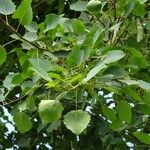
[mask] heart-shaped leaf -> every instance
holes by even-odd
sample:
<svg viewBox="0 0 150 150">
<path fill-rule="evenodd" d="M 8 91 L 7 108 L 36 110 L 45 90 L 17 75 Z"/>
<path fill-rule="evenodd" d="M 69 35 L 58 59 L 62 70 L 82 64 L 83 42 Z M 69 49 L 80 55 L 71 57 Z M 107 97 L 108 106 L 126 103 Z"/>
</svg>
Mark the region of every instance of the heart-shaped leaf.
<svg viewBox="0 0 150 150">
<path fill-rule="evenodd" d="M 69 130 L 70 130 L 77 135 L 81 133 L 88 125 L 90 121 L 90 116 L 87 112 L 80 110 L 76 110 L 72 111 L 68 113 L 64 116 L 64 123 Z"/>
</svg>

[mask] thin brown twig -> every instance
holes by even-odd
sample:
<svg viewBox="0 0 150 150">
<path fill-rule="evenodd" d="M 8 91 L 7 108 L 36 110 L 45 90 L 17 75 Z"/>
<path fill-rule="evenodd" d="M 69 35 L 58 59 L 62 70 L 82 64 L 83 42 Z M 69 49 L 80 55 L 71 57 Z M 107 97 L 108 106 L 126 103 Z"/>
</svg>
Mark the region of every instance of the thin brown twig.
<svg viewBox="0 0 150 150">
<path fill-rule="evenodd" d="M 16 102 L 17 102 L 28 95 L 29 94 L 31 94 L 33 91 L 30 93 L 26 94 L 18 98 L 19 99 L 12 100 L 8 103 L 3 104 L 3 106 L 7 106 Z"/>
<path fill-rule="evenodd" d="M 15 34 L 22 40 L 26 42 L 36 48 L 40 50 L 49 51 L 49 50 L 44 48 L 38 47 L 40 46 L 36 44 L 29 41 L 20 35 L 12 26 L 8 24 L 0 17 L 0 19 L 1 23 L 5 25 L 5 27 L 7 27 L 11 32 Z M 53 55 L 52 52 L 51 55 Z M 54 57 L 55 57 L 55 56 L 54 55 Z"/>
</svg>

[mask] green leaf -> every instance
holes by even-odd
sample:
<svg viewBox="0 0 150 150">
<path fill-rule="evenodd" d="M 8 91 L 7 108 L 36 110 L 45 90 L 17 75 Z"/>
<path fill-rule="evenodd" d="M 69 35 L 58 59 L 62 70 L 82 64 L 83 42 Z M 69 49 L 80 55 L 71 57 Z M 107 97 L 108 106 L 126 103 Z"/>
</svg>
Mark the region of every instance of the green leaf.
<svg viewBox="0 0 150 150">
<path fill-rule="evenodd" d="M 80 65 L 83 60 L 84 55 L 84 51 L 80 50 L 80 47 L 77 46 L 73 48 L 71 53 L 69 55 L 67 59 L 67 64 L 69 68 L 78 67 L 76 66 Z"/>
<path fill-rule="evenodd" d="M 143 97 L 143 102 L 148 105 L 150 105 L 150 91 L 149 91 L 145 93 Z"/>
<path fill-rule="evenodd" d="M 141 4 L 143 4 L 149 0 L 135 0 L 137 1 Z"/>
<path fill-rule="evenodd" d="M 35 100 L 33 96 L 28 96 L 30 97 L 27 97 L 26 101 L 27 107 L 30 111 L 34 111 L 36 107 L 35 102 Z"/>
<path fill-rule="evenodd" d="M 105 75 L 110 74 L 114 76 L 113 78 L 117 79 L 118 78 L 124 78 L 126 76 L 126 72 L 124 68 L 122 67 L 116 66 L 113 66 L 109 67 L 109 68 L 105 70 L 104 74 L 107 74 Z"/>
<path fill-rule="evenodd" d="M 144 16 L 146 13 L 145 6 L 140 4 L 137 4 L 137 5 L 134 12 L 135 15 L 140 17 L 144 17 Z"/>
<path fill-rule="evenodd" d="M 124 93 L 125 91 L 125 94 L 130 96 L 131 97 L 136 101 L 141 101 L 141 97 L 140 96 L 138 92 L 137 94 L 137 91 L 132 90 L 132 88 L 128 86 L 126 87 L 125 87 L 121 90 L 123 90 Z"/>
<path fill-rule="evenodd" d="M 12 84 L 19 85 L 23 80 L 23 78 L 21 73 L 17 73 L 17 75 L 16 73 L 12 79 Z"/>
<path fill-rule="evenodd" d="M 87 82 L 88 81 L 96 75 L 103 69 L 107 67 L 108 64 L 115 62 L 119 60 L 125 56 L 125 53 L 123 51 L 119 50 L 115 50 L 108 52 L 103 60 L 102 60 L 88 73 L 86 77 L 83 81 L 83 82 Z"/>
<path fill-rule="evenodd" d="M 76 11 L 85 11 L 86 9 L 87 2 L 83 1 L 79 1 L 79 2 L 74 3 L 70 5 L 70 9 Z"/>
<path fill-rule="evenodd" d="M 86 7 L 88 11 L 94 14 L 100 13 L 101 7 L 101 1 L 90 0 L 87 5 Z"/>
<path fill-rule="evenodd" d="M 36 22 L 32 22 L 29 24 L 24 26 L 29 32 L 36 33 L 38 30 L 37 23 Z"/>
<path fill-rule="evenodd" d="M 33 14 L 32 9 L 33 8 L 29 7 L 26 12 L 24 16 L 23 16 L 21 20 L 20 20 L 22 25 L 27 25 L 31 23 L 32 22 Z"/>
<path fill-rule="evenodd" d="M 60 22 L 60 17 L 61 19 L 60 15 L 50 14 L 48 16 L 47 14 L 45 21 L 46 27 L 47 28 L 43 31 L 46 32 L 53 29 L 57 27 L 57 26 Z"/>
<path fill-rule="evenodd" d="M 0 88 L 0 102 L 3 102 L 5 99 L 4 92 L 4 88 Z"/>
<path fill-rule="evenodd" d="M 150 89 L 150 83 L 146 82 L 142 80 L 120 80 L 120 81 L 125 83 L 130 86 L 131 85 L 136 85 L 145 90 L 149 91 Z"/>
<path fill-rule="evenodd" d="M 83 23 L 82 21 L 81 23 L 81 21 L 77 19 L 73 19 L 72 24 L 73 32 L 76 34 L 81 34 L 85 31 L 85 27 Z"/>
<path fill-rule="evenodd" d="M 138 81 L 134 80 L 128 80 L 130 79 L 126 80 L 120 80 L 120 81 L 125 83 L 130 86 L 130 85 L 134 85 L 138 84 Z"/>
<path fill-rule="evenodd" d="M 25 101 L 20 104 L 18 106 L 19 111 L 22 112 L 26 110 L 27 108 L 26 102 Z"/>
<path fill-rule="evenodd" d="M 142 132 L 134 132 L 134 136 L 137 136 L 135 137 L 143 143 L 150 145 L 150 135 Z"/>
<path fill-rule="evenodd" d="M 74 76 L 70 79 L 69 83 L 71 83 L 73 85 L 77 84 L 83 79 L 83 75 L 82 74 L 78 74 Z"/>
<path fill-rule="evenodd" d="M 96 75 L 103 69 L 107 67 L 104 63 L 100 63 L 96 66 L 87 74 L 86 78 L 83 79 L 83 83 L 87 82 L 88 81 Z"/>
<path fill-rule="evenodd" d="M 111 27 L 110 30 L 114 32 L 113 33 L 112 43 L 114 43 L 116 36 L 119 30 L 120 26 L 122 22 L 118 23 Z"/>
<path fill-rule="evenodd" d="M 117 61 L 123 58 L 124 56 L 125 58 L 125 53 L 123 51 L 119 50 L 114 50 L 109 52 L 108 52 L 103 60 L 102 60 L 105 64 L 109 64 Z"/>
<path fill-rule="evenodd" d="M 60 119 L 63 109 L 63 108 L 62 104 L 58 101 L 52 100 L 42 100 L 39 105 L 38 111 L 41 119 L 43 123 L 43 124 L 58 120 L 59 119 Z"/>
<path fill-rule="evenodd" d="M 36 39 L 38 39 L 38 35 L 34 32 L 26 32 L 24 36 L 22 37 L 31 42 L 38 40 Z"/>
<path fill-rule="evenodd" d="M 14 13 L 13 16 L 14 19 L 19 19 L 20 23 L 24 25 L 30 24 L 32 20 L 33 15 L 31 5 L 32 0 L 23 0 L 20 5 Z"/>
<path fill-rule="evenodd" d="M 125 15 L 128 16 L 133 10 L 135 6 L 135 1 L 131 0 L 126 7 L 125 11 Z"/>
<path fill-rule="evenodd" d="M 73 110 L 75 111 L 71 111 L 64 116 L 64 123 L 69 130 L 70 130 L 77 135 L 79 135 L 88 125 L 90 121 L 90 116 L 87 112 L 80 110 Z"/>
<path fill-rule="evenodd" d="M 58 130 L 56 129 L 61 125 L 61 121 L 59 120 L 52 122 L 48 128 L 45 130 L 49 133 L 50 133 L 54 130 Z"/>
<path fill-rule="evenodd" d="M 145 115 L 150 115 L 150 106 L 145 104 L 140 104 L 139 107 L 139 112 L 143 113 Z"/>
<path fill-rule="evenodd" d="M 4 63 L 5 62 L 7 58 L 7 54 L 5 48 L 1 46 L 0 47 L 0 65 Z"/>
<path fill-rule="evenodd" d="M 9 73 L 11 74 L 8 74 L 3 82 L 3 86 L 9 90 L 10 90 L 15 86 L 12 82 L 12 80 L 15 74 L 13 73 Z"/>
<path fill-rule="evenodd" d="M 143 27 L 139 19 L 137 19 L 137 42 L 139 42 L 143 39 L 144 35 L 143 31 Z"/>
<path fill-rule="evenodd" d="M 127 123 L 131 123 L 132 116 L 132 112 L 131 107 L 126 101 L 119 101 L 117 107 L 117 113 L 118 111 L 119 118 L 121 121 L 125 121 Z"/>
<path fill-rule="evenodd" d="M 39 76 L 48 81 L 52 81 L 47 72 L 48 71 L 50 70 L 50 64 L 48 60 L 39 58 L 33 58 L 29 59 L 29 60 L 32 65 L 32 68 L 31 69 L 39 75 Z"/>
<path fill-rule="evenodd" d="M 58 13 L 61 14 L 63 12 L 65 4 L 65 0 L 59 0 L 58 5 Z"/>
<path fill-rule="evenodd" d="M 142 80 L 137 80 L 138 82 L 138 86 L 148 91 L 150 90 L 150 83 L 147 82 Z"/>
<path fill-rule="evenodd" d="M 41 68 L 35 69 L 37 68 L 30 68 L 35 72 L 41 77 L 47 81 L 51 81 L 53 80 L 49 77 L 48 73 Z"/>
<path fill-rule="evenodd" d="M 12 1 L 13 0 L 0 0 L 0 14 L 8 15 L 12 14 L 15 10 L 16 7 Z"/>
<path fill-rule="evenodd" d="M 120 120 L 119 119 L 118 117 L 117 119 L 112 122 L 109 127 L 111 128 L 109 129 L 116 130 L 119 128 L 120 128 L 121 124 L 122 124 Z"/>
<path fill-rule="evenodd" d="M 17 147 L 26 148 L 30 146 L 30 139 L 24 136 L 23 136 L 18 139 L 16 144 L 19 146 Z"/>
<path fill-rule="evenodd" d="M 102 109 L 102 111 L 106 117 L 106 118 L 112 122 L 114 122 L 116 119 L 116 115 L 114 110 L 109 108 L 105 106 L 103 106 Z"/>
<path fill-rule="evenodd" d="M 129 48 L 128 51 L 130 54 L 132 64 L 138 66 L 139 69 L 144 68 L 145 68 L 149 65 L 147 60 L 145 56 L 137 49 L 133 48 Z"/>
<path fill-rule="evenodd" d="M 20 112 L 15 114 L 13 119 L 18 130 L 22 133 L 24 133 L 30 130 L 32 126 L 32 124 L 30 120 L 24 113 Z"/>
</svg>

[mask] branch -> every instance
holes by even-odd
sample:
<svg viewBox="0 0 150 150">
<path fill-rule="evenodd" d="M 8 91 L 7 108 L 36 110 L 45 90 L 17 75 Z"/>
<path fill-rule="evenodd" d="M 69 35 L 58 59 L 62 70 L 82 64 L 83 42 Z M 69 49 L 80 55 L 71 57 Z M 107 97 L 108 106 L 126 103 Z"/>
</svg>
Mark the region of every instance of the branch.
<svg viewBox="0 0 150 150">
<path fill-rule="evenodd" d="M 0 21 L 2 25 L 14 34 L 15 34 L 22 40 L 28 43 L 34 47 L 40 50 L 42 50 L 50 52 L 49 49 L 47 49 L 39 47 L 40 46 L 36 44 L 29 41 L 20 35 L 12 26 L 8 24 L 0 17 Z M 56 57 L 56 56 L 51 53 L 52 56 L 55 57 Z"/>
<path fill-rule="evenodd" d="M 8 24 L 0 17 L 0 22 L 1 20 L 2 24 L 6 25 L 4 26 L 7 27 L 9 30 L 10 31 L 15 34 L 21 39 L 26 42 L 35 47 L 42 50 L 47 50 L 40 47 L 34 43 L 31 42 L 21 36 L 13 27 Z"/>
</svg>

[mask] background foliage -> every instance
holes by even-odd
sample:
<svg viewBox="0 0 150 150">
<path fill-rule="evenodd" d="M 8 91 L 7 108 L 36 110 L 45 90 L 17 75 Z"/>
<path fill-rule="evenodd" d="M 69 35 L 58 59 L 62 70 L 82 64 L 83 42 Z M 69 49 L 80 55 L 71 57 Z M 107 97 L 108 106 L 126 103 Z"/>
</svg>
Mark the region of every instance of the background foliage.
<svg viewBox="0 0 150 150">
<path fill-rule="evenodd" d="M 142 150 L 150 148 L 150 89 L 150 0 L 110 0 L 92 1 L 64 0 L 0 0 L 0 87 L 0 149 L 49 149 L 64 150 L 68 149 L 83 150 L 91 150 L 102 149 L 106 150 L 131 149 L 138 149 Z"/>
</svg>

